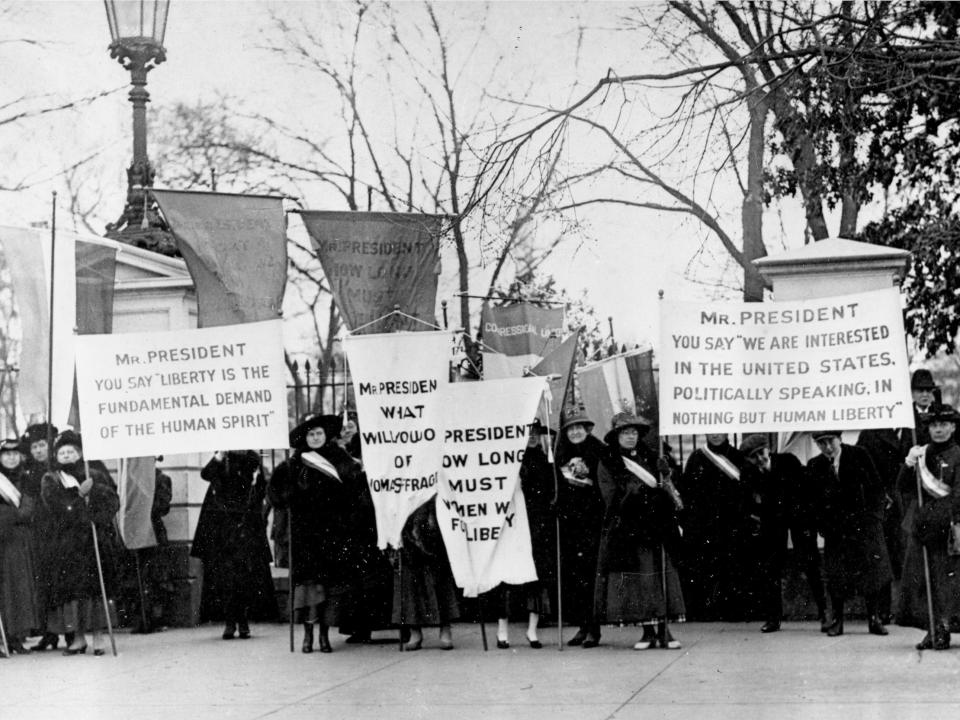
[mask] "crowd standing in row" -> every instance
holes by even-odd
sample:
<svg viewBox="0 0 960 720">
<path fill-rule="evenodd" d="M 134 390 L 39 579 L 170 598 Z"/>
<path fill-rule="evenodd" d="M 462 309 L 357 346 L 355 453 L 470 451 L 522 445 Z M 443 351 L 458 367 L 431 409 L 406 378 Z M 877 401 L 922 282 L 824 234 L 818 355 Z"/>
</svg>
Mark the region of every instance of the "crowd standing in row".
<svg viewBox="0 0 960 720">
<path fill-rule="evenodd" d="M 594 424 L 581 409 L 567 413 L 558 434 L 534 422 L 520 472 L 538 580 L 521 587 L 500 586 L 487 597 L 498 616 L 496 647 L 509 648 L 509 618 L 519 601 L 527 613 L 526 643 L 539 650 L 538 622 L 562 608 L 564 624 L 579 628 L 566 644 L 588 648 L 599 646 L 603 624 L 640 625 L 635 650 L 681 647 L 668 625 L 687 619 L 739 621 L 762 617 L 762 633 L 779 631 L 783 612 L 781 589 L 791 543 L 798 566 L 805 574 L 823 633 L 840 637 L 852 599 L 863 596 L 869 634 L 886 635 L 891 616 L 892 580 L 899 580 L 897 623 L 928 630 L 918 649 L 946 649 L 960 619 L 960 557 L 947 548 L 952 519 L 960 516 L 960 449 L 953 438 L 960 416 L 950 407 L 934 401 L 932 376 L 921 369 L 912 378 L 918 430 L 863 430 L 856 445 L 844 444 L 839 429 L 811 433 L 820 452 L 804 466 L 792 453 L 771 453 L 766 435 L 747 435 L 736 448 L 724 434 L 709 435 L 680 470 L 667 448 L 643 442 L 653 423 L 629 412 L 616 414 L 602 441 L 592 434 Z M 403 548 L 388 555 L 377 550 L 374 511 L 363 470 L 355 416 L 308 416 L 290 434 L 291 455 L 267 478 L 258 452 L 242 449 L 215 453 L 200 475 L 208 484 L 191 552 L 203 561 L 202 620 L 224 619 L 223 639 L 250 638 L 250 621 L 276 615 L 264 508 L 273 508 L 277 561 L 292 567 L 292 617 L 303 629 L 301 651 L 331 653 L 330 627 L 349 635 L 347 643 L 371 643 L 373 631 L 399 627 L 408 652 L 422 648 L 425 626 L 440 627 L 439 647 L 453 649 L 452 625 L 460 606 L 432 499 L 412 514 L 403 529 Z M 107 589 L 116 587 L 122 549 L 115 530 L 117 490 L 103 463 L 83 461 L 81 436 L 69 430 L 57 435 L 49 468 L 46 448 L 56 429 L 40 424 L 0 446 L 0 609 L 11 652 L 22 653 L 27 635 L 44 633 L 35 649 L 54 648 L 63 633 L 68 655 L 85 653 L 90 632 L 95 654 L 103 654 L 102 631 L 106 623 L 93 544 L 97 538 Z M 936 627 L 929 632 L 924 554 L 929 570 Z M 548 462 L 547 444 L 555 448 L 555 464 Z M 558 541 L 561 596 L 557 596 Z"/>
</svg>

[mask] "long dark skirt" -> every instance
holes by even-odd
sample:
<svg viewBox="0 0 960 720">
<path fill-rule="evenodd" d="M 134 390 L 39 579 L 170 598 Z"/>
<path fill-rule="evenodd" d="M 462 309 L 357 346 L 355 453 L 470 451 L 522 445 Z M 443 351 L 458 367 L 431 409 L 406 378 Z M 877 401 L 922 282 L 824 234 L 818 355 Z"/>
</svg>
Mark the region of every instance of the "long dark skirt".
<svg viewBox="0 0 960 720">
<path fill-rule="evenodd" d="M 595 597 L 595 614 L 599 622 L 635 624 L 650 624 L 666 617 L 670 622 L 681 622 L 685 620 L 685 607 L 679 576 L 668 553 L 666 557 L 666 598 L 664 598 L 664 579 L 661 549 L 637 548 L 636 561 L 631 571 L 615 571 L 598 575 Z"/>
<path fill-rule="evenodd" d="M 929 626 L 926 584 L 924 575 L 922 545 L 918 539 L 909 537 L 901 577 L 900 597 L 896 621 L 897 625 L 927 630 Z M 935 622 L 947 621 L 952 628 L 960 627 L 960 556 L 949 556 L 946 552 L 946 540 L 944 537 L 943 548 L 929 548 L 928 557 L 933 600 Z"/>
<path fill-rule="evenodd" d="M 425 562 L 416 554 L 401 550 L 402 556 L 394 575 L 393 623 L 400 625 L 424 626 L 429 625 L 446 625 L 459 618 L 459 607 L 456 586 L 451 572 L 445 558 L 440 562 Z"/>
</svg>

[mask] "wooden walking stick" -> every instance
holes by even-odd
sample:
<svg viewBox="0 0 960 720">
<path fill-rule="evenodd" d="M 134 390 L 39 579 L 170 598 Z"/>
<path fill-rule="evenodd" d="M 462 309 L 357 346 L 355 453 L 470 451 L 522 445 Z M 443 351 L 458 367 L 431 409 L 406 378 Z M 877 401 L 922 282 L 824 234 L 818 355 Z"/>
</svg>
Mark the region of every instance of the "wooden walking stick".
<svg viewBox="0 0 960 720">
<path fill-rule="evenodd" d="M 117 657 L 117 649 L 111 621 L 109 603 L 106 590 L 100 549 L 98 535 L 95 523 L 91 519 L 90 524 L 91 528 L 99 582 L 104 613 L 113 656 Z M 85 480 L 90 480 L 88 459 L 83 458 L 85 475 Z"/>
<path fill-rule="evenodd" d="M 10 653 L 8 645 L 4 626 L 3 624 L 2 615 L 0 615 L 0 644 L 2 644 L 3 657 L 8 658 L 10 657 Z"/>
<path fill-rule="evenodd" d="M 929 635 L 931 643 L 934 643 L 935 633 L 935 621 L 932 594 L 932 585 L 929 564 L 928 552 L 926 546 L 921 542 L 922 557 L 927 601 Z M 923 508 L 923 497 L 920 462 L 925 462 L 925 457 L 921 456 L 917 460 L 915 471 L 917 490 L 918 512 Z M 916 446 L 917 441 L 916 432 L 916 428 L 912 428 L 912 435 L 913 445 Z"/>
</svg>

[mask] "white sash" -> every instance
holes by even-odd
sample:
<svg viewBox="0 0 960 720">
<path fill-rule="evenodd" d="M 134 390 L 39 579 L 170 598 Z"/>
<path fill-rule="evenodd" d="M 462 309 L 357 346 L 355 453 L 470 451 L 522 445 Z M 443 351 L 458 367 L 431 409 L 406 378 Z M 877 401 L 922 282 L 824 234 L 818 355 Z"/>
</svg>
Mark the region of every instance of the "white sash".
<svg viewBox="0 0 960 720">
<path fill-rule="evenodd" d="M 0 473 L 0 497 L 2 497 L 15 507 L 19 508 L 21 503 L 21 493 L 6 476 Z"/>
<path fill-rule="evenodd" d="M 62 486 L 67 489 L 72 488 L 80 488 L 80 483 L 73 476 L 63 471 L 59 471 L 58 475 Z"/>
<path fill-rule="evenodd" d="M 714 463 L 716 467 L 733 480 L 740 481 L 740 472 L 738 468 L 725 457 L 710 450 L 708 446 L 700 449 L 710 461 Z"/>
<path fill-rule="evenodd" d="M 623 461 L 626 469 L 634 475 L 650 488 L 654 488 L 658 487 L 658 480 L 650 473 L 638 463 L 624 456 Z"/>
<path fill-rule="evenodd" d="M 920 469 L 921 482 L 924 488 L 932 495 L 937 498 L 942 498 L 948 496 L 951 492 L 951 487 L 942 481 L 929 470 L 926 463 L 927 445 L 924 445 L 924 455 L 917 464 Z"/>
<path fill-rule="evenodd" d="M 309 467 L 319 471 L 339 481 L 342 481 L 334 465 L 317 453 L 312 451 L 301 454 L 301 460 Z"/>
</svg>

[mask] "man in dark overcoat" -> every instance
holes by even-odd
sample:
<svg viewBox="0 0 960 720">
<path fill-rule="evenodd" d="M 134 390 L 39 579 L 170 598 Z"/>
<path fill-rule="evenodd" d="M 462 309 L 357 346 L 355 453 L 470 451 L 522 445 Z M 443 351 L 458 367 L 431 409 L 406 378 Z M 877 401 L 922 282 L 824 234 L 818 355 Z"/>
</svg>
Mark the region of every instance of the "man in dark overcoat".
<svg viewBox="0 0 960 720">
<path fill-rule="evenodd" d="M 789 533 L 797 561 L 804 572 L 818 610 L 818 619 L 823 623 L 826 617 L 826 603 L 816 529 L 812 514 L 811 484 L 802 463 L 791 453 L 770 453 L 767 437 L 761 433 L 745 436 L 740 447 L 746 461 L 742 475 L 744 483 L 759 496 L 760 540 L 760 566 L 763 608 L 765 620 L 760 632 L 767 633 L 779 631 L 783 614 L 781 584 L 787 560 L 787 538 Z"/>
<path fill-rule="evenodd" d="M 847 599 L 858 593 L 864 596 L 867 612 L 869 633 L 877 635 L 887 635 L 878 613 L 879 593 L 893 579 L 882 529 L 884 494 L 882 484 L 868 453 L 861 448 L 842 443 L 840 430 L 821 430 L 811 433 L 822 453 L 808 461 L 808 471 L 817 491 L 816 516 L 820 532 L 824 538 L 824 568 L 833 611 L 832 623 L 824 629 L 828 636 L 835 637 L 844 634 L 844 605 Z"/>
</svg>

